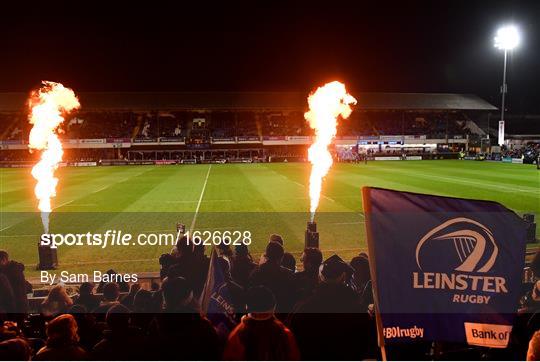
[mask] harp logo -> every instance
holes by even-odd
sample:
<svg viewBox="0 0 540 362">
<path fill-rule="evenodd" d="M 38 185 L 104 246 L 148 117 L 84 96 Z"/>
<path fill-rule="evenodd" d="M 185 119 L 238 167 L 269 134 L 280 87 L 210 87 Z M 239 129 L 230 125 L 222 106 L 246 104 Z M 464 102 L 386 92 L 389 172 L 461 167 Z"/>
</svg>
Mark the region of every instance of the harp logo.
<svg viewBox="0 0 540 362">
<path fill-rule="evenodd" d="M 422 248 L 430 246 L 434 247 L 438 244 L 446 243 L 448 248 L 448 243 L 455 254 L 455 261 L 456 265 L 454 270 L 460 272 L 469 272 L 486 273 L 490 271 L 496 260 L 498 252 L 498 248 L 492 233 L 487 227 L 476 221 L 466 218 L 455 218 L 445 222 L 428 232 L 418 243 L 416 249 L 416 261 L 419 268 L 423 270 L 421 259 Z"/>
<path fill-rule="evenodd" d="M 451 302 L 456 303 L 489 304 L 493 295 L 508 293 L 507 283 L 504 277 L 491 275 L 499 250 L 492 232 L 486 226 L 472 219 L 462 217 L 448 220 L 430 231 L 421 238 L 416 247 L 416 261 L 419 271 L 412 273 L 412 285 L 414 289 L 446 290 L 454 292 L 450 296 Z"/>
</svg>

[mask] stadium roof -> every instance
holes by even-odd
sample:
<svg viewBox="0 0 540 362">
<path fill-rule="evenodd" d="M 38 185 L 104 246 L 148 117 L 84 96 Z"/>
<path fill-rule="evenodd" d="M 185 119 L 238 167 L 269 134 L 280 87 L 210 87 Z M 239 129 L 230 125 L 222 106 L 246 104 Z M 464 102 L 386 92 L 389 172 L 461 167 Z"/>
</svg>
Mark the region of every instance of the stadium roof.
<svg viewBox="0 0 540 362">
<path fill-rule="evenodd" d="M 83 110 L 119 111 L 188 110 L 305 110 L 307 106 L 306 93 L 278 92 L 176 92 L 159 93 L 139 92 L 116 92 L 112 93 L 102 92 L 78 93 Z M 462 94 L 422 93 L 373 93 L 351 92 L 358 101 L 357 110 L 429 110 L 433 111 L 452 110 L 459 110 L 492 111 L 498 109 L 484 100 L 474 95 Z M 0 93 L 0 111 L 7 112 L 19 111 L 24 109 L 27 93 Z"/>
</svg>

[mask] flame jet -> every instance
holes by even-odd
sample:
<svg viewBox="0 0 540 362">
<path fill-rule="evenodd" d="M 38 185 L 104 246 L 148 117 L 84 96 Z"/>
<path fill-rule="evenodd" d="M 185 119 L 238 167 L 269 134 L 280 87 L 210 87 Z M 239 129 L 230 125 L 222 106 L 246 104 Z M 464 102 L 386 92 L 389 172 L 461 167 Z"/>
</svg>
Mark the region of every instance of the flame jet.
<svg viewBox="0 0 540 362">
<path fill-rule="evenodd" d="M 42 151 L 40 160 L 32 169 L 31 174 L 37 181 L 34 191 L 38 202 L 38 208 L 41 212 L 42 221 L 45 233 L 48 233 L 49 223 L 49 214 L 52 210 L 51 205 L 51 198 L 56 195 L 56 188 L 58 181 L 54 173 L 62 159 L 63 151 L 62 145 L 58 136 L 58 128 L 64 120 L 65 114 L 80 107 L 80 103 L 73 90 L 66 88 L 62 84 L 43 80 L 41 88 L 31 93 L 28 103 L 30 109 L 29 122 L 33 125 L 29 137 L 29 143 L 30 153 L 34 150 Z"/>
<path fill-rule="evenodd" d="M 329 146 L 336 135 L 338 118 L 340 116 L 344 119 L 348 118 L 352 111 L 351 105 L 356 104 L 356 99 L 346 92 L 345 85 L 337 81 L 333 81 L 324 85 L 309 95 L 308 99 L 309 111 L 304 114 L 305 119 L 307 120 L 311 128 L 315 129 L 315 140 L 308 150 L 308 158 L 312 165 L 309 188 L 311 220 L 313 223 L 315 214 L 319 204 L 322 185 L 322 180 L 327 174 L 333 162 L 332 157 L 328 149 Z"/>
</svg>

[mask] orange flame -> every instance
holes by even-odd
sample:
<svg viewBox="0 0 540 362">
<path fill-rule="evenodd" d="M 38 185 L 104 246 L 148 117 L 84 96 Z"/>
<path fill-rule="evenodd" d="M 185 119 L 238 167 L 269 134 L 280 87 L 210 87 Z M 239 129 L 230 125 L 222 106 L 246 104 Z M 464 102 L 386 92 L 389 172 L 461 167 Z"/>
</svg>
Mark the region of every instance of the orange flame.
<svg viewBox="0 0 540 362">
<path fill-rule="evenodd" d="M 59 83 L 43 81 L 41 88 L 32 92 L 29 101 L 30 111 L 29 120 L 33 127 L 30 132 L 29 139 L 29 150 L 42 150 L 41 159 L 32 169 L 31 174 L 37 181 L 34 191 L 36 196 L 39 201 L 38 208 L 42 213 L 42 219 L 45 231 L 48 232 L 48 214 L 52 211 L 50 199 L 56 195 L 56 186 L 59 180 L 53 175 L 62 159 L 63 152 L 62 145 L 57 134 L 58 127 L 64 120 L 63 115 L 79 107 L 79 102 L 73 91 Z"/>
<path fill-rule="evenodd" d="M 315 140 L 308 150 L 308 158 L 312 165 L 309 193 L 311 203 L 310 208 L 312 222 L 314 219 L 315 213 L 319 204 L 322 185 L 322 180 L 327 174 L 333 162 L 332 157 L 328 149 L 337 132 L 337 122 L 339 115 L 344 119 L 348 118 L 352 111 L 350 104 L 356 104 L 356 99 L 346 92 L 345 85 L 337 81 L 326 84 L 318 89 L 308 97 L 309 111 L 304 114 L 305 119 L 309 122 L 310 127 L 315 130 Z"/>
</svg>

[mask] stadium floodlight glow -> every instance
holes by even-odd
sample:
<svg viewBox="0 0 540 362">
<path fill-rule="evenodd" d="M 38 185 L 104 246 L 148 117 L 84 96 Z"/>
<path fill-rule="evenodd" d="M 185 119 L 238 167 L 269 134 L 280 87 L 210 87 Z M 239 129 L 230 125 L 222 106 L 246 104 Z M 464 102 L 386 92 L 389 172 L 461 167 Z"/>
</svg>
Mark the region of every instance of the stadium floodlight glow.
<svg viewBox="0 0 540 362">
<path fill-rule="evenodd" d="M 504 130 L 505 124 L 504 120 L 505 106 L 505 96 L 507 92 L 506 75 L 506 71 L 508 51 L 511 51 L 519 45 L 520 41 L 520 35 L 516 26 L 512 25 L 507 25 L 498 29 L 498 30 L 494 39 L 494 46 L 499 49 L 504 51 L 503 81 L 501 89 L 502 98 L 501 107 L 501 118 L 499 122 L 498 137 L 498 143 L 501 147 L 504 143 Z"/>
<path fill-rule="evenodd" d="M 520 37 L 519 32 L 516 26 L 513 25 L 503 26 L 503 27 L 499 28 L 494 39 L 494 46 L 499 49 L 507 51 L 512 50 L 519 45 L 520 41 Z"/>
</svg>

